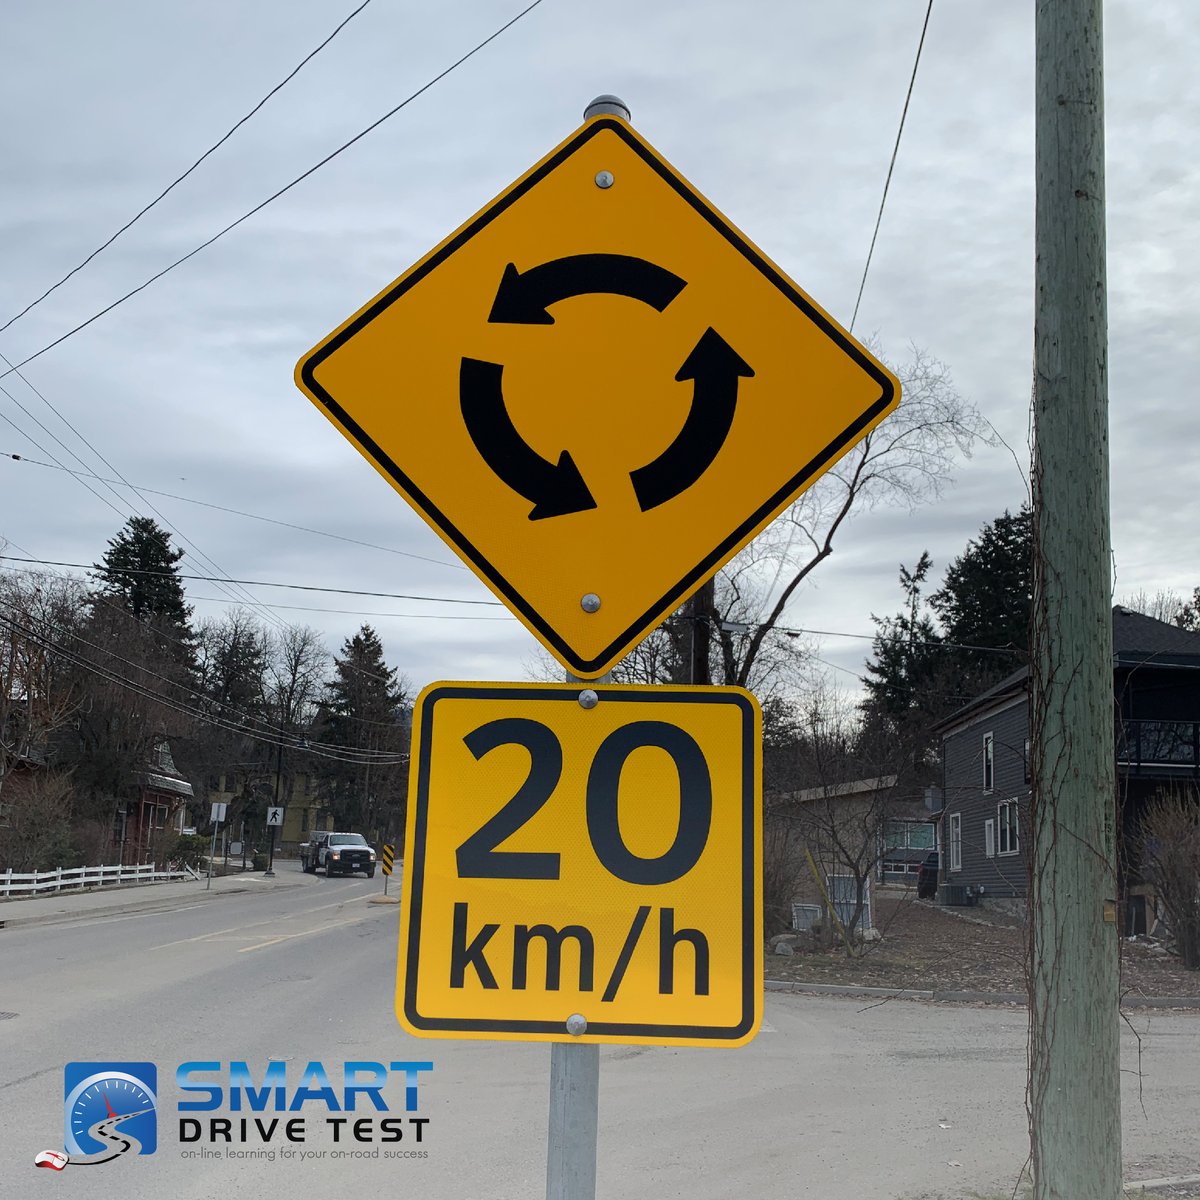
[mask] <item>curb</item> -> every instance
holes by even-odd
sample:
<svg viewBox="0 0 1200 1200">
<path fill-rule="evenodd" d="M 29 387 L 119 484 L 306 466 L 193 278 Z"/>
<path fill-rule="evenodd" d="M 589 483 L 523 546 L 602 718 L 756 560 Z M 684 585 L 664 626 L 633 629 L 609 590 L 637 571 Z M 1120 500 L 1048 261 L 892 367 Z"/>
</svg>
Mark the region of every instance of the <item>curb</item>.
<svg viewBox="0 0 1200 1200">
<path fill-rule="evenodd" d="M 1126 1192 L 1140 1192 L 1152 1189 L 1200 1184 L 1200 1173 L 1191 1175 L 1167 1177 L 1156 1179 L 1126 1182 L 1123 1186 Z"/>
<path fill-rule="evenodd" d="M 863 999 L 895 999 L 965 1004 L 982 1003 L 1009 1006 L 1026 1007 L 1028 999 L 1026 993 L 1003 993 L 968 991 L 948 991 L 929 989 L 898 989 L 877 987 L 832 985 L 768 979 L 764 981 L 764 989 L 769 992 L 818 995 Z M 1200 997 L 1160 997 L 1126 996 L 1121 999 L 1122 1010 L 1142 1008 L 1167 1008 L 1200 1011 Z"/>
<path fill-rule="evenodd" d="M 9 916 L 0 907 L 0 930 L 35 924 L 53 924 L 92 919 L 100 919 L 140 912 L 169 911 L 175 908 L 180 901 L 191 902 L 198 900 L 205 902 L 226 896 L 237 895 L 259 890 L 249 886 L 221 888 L 217 891 L 205 890 L 187 895 L 179 894 L 169 898 L 159 896 L 117 905 L 91 909 L 83 909 L 74 912 L 62 911 L 29 916 Z M 304 886 L 298 882 L 271 885 L 269 891 L 284 890 Z"/>
</svg>

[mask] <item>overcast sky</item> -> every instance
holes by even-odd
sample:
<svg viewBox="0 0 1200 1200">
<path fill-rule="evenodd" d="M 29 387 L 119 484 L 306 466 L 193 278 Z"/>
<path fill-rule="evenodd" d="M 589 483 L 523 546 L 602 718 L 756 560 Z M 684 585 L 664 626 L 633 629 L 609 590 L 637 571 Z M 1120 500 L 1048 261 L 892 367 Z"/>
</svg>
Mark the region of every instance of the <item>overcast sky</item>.
<svg viewBox="0 0 1200 1200">
<path fill-rule="evenodd" d="M 466 600 L 491 596 L 292 384 L 296 359 L 574 129 L 593 95 L 613 91 L 629 102 L 636 128 L 838 320 L 849 324 L 927 0 L 874 0 L 869 4 L 545 0 L 514 27 L 355 146 L 203 253 L 25 368 L 23 375 L 88 442 L 85 446 L 16 375 L 0 381 L 0 451 L 87 471 L 372 544 L 370 548 L 160 496 L 92 486 L 115 510 L 61 470 L 0 458 L 0 533 L 14 554 L 90 564 L 132 510 L 172 527 L 192 572 L 246 578 Z M 957 387 L 1007 441 L 961 461 L 941 501 L 915 512 L 881 509 L 857 519 L 787 612 L 790 626 L 869 635 L 870 615 L 898 608 L 897 568 L 929 549 L 938 574 L 985 522 L 1022 502 L 1026 491 L 1033 291 L 1033 4 L 1009 0 L 943 0 L 935 6 L 857 329 L 899 359 L 911 342 L 947 364 Z M 0 325 L 123 224 L 245 113 L 355 7 L 353 0 L 110 0 L 9 0 L 0 14 L 5 157 L 0 179 Z M 1200 129 L 1195 82 L 1200 23 L 1186 0 L 1106 4 L 1113 519 L 1118 596 L 1166 588 L 1188 594 L 1200 580 L 1194 478 L 1200 284 Z M 0 338 L 0 352 L 17 363 L 243 214 L 430 79 L 521 9 L 520 0 L 448 0 L 437 5 L 373 0 L 323 52 L 146 218 Z M 317 627 L 332 650 L 365 619 L 381 633 L 389 660 L 413 681 L 524 678 L 536 643 L 502 608 L 253 588 L 285 620 Z M 827 634 L 817 651 L 851 687 L 870 644 Z M 214 583 L 188 584 L 198 617 L 226 612 L 229 598 Z"/>
</svg>

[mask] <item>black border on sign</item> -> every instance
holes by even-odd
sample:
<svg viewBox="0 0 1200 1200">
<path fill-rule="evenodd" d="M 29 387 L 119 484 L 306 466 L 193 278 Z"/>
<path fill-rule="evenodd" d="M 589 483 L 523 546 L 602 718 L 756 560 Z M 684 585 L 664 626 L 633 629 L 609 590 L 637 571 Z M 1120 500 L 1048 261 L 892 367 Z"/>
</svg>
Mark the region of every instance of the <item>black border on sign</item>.
<svg viewBox="0 0 1200 1200">
<path fill-rule="evenodd" d="M 743 739 L 742 784 L 742 1011 L 739 1021 L 733 1026 L 707 1026 L 589 1021 L 587 1034 L 618 1038 L 624 1036 L 702 1039 L 717 1042 L 738 1040 L 750 1032 L 754 1024 L 756 989 L 762 986 L 755 970 L 755 846 L 760 835 L 755 788 L 755 714 L 753 702 L 743 695 L 721 691 L 656 691 L 606 686 L 599 689 L 602 702 L 733 704 L 741 710 Z M 490 699 L 552 701 L 577 705 L 579 689 L 538 686 L 524 688 L 446 686 L 433 688 L 421 698 L 421 737 L 417 752 L 419 768 L 415 795 L 414 846 L 406 848 L 406 870 L 411 876 L 410 906 L 406 931 L 406 963 L 403 1005 L 405 1017 L 414 1028 L 434 1032 L 454 1032 L 555 1034 L 567 1041 L 562 1021 L 504 1020 L 430 1017 L 417 1012 L 416 997 L 428 817 L 429 785 L 434 706 L 439 699 Z"/>
<path fill-rule="evenodd" d="M 863 430 L 893 401 L 893 381 L 789 281 L 679 177 L 640 142 L 622 122 L 601 117 L 589 123 L 539 167 L 500 198 L 423 263 L 399 281 L 301 364 L 300 375 L 306 387 L 407 497 L 425 515 L 525 621 L 541 635 L 571 672 L 586 676 L 601 673 L 717 569 L 719 564 L 778 508 L 859 437 Z M 616 134 L 653 170 L 879 386 L 881 395 L 846 430 L 804 464 L 790 479 L 733 530 L 709 554 L 593 658 L 581 658 L 480 551 L 391 459 L 316 380 L 316 369 L 374 319 L 597 134 L 605 129 Z"/>
</svg>

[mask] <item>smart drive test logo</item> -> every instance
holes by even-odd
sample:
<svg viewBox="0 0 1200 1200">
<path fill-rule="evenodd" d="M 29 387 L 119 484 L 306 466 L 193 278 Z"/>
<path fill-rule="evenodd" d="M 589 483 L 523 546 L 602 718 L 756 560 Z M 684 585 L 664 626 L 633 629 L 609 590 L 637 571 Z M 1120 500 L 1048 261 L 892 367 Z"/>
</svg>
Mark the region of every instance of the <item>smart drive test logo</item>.
<svg viewBox="0 0 1200 1200">
<path fill-rule="evenodd" d="M 152 1154 L 157 1148 L 157 1070 L 155 1064 L 143 1062 L 72 1062 L 64 1067 L 64 1133 L 65 1153 L 44 1150 L 34 1158 L 37 1166 L 60 1170 L 69 1165 L 100 1165 L 123 1155 Z"/>
<path fill-rule="evenodd" d="M 344 1061 L 331 1075 L 322 1061 L 313 1060 L 289 1073 L 287 1061 L 271 1060 L 257 1070 L 248 1062 L 211 1060 L 182 1062 L 175 1069 L 174 1084 L 183 1097 L 174 1102 L 181 1156 L 187 1159 L 268 1159 L 419 1159 L 428 1157 L 427 1137 L 432 1118 L 420 1115 L 420 1076 L 433 1070 L 433 1062 Z M 99 1165 L 120 1157 L 154 1154 L 159 1146 L 158 1070 L 152 1062 L 72 1062 L 64 1067 L 64 1152 L 49 1150 L 36 1154 L 35 1165 L 55 1170 L 78 1165 Z M 391 1109 L 383 1091 L 392 1080 L 403 1085 L 403 1116 Z M 333 1142 L 333 1148 L 311 1145 L 309 1136 Z"/>
</svg>

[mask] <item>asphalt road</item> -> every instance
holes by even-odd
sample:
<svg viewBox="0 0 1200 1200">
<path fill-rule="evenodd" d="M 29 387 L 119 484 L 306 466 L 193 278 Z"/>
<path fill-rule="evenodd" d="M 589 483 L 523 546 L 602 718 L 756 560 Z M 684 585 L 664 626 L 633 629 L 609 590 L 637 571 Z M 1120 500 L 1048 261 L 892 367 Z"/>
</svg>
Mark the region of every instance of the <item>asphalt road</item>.
<svg viewBox="0 0 1200 1200">
<path fill-rule="evenodd" d="M 549 1048 L 544 1044 L 412 1040 L 395 1022 L 393 1005 L 398 909 L 367 904 L 381 880 L 304 878 L 292 863 L 300 887 L 180 903 L 174 911 L 129 914 L 0 930 L 0 1015 L 0 1061 L 0 1196 L 27 1199 L 119 1194 L 134 1200 L 207 1200 L 222 1194 L 350 1197 L 385 1190 L 436 1200 L 526 1200 L 544 1195 Z M 741 1051 L 608 1046 L 602 1050 L 598 1196 L 727 1200 L 732 1195 L 857 1199 L 1010 1194 L 1028 1145 L 1024 1107 L 1026 1024 L 1024 1011 L 767 994 L 765 1032 Z M 182 1061 L 245 1061 L 260 1071 L 269 1059 L 285 1060 L 291 1073 L 318 1059 L 339 1076 L 342 1061 L 431 1060 L 435 1068 L 421 1079 L 421 1116 L 430 1118 L 419 1147 L 409 1134 L 394 1148 L 429 1151 L 426 1158 L 383 1158 L 381 1145 L 334 1144 L 323 1123 L 294 1158 L 243 1157 L 262 1143 L 217 1145 L 217 1157 L 185 1158 L 179 1139 L 175 1066 Z M 1200 1173 L 1200 1014 L 1152 1012 L 1124 1031 L 1126 1177 Z M 159 1150 L 152 1156 L 125 1155 L 94 1170 L 43 1171 L 32 1166 L 37 1151 L 62 1147 L 63 1063 L 73 1060 L 155 1062 L 159 1071 Z M 403 1078 L 384 1092 L 393 1110 L 403 1112 Z M 381 1150 L 379 1158 L 334 1158 L 336 1149 Z"/>
</svg>

